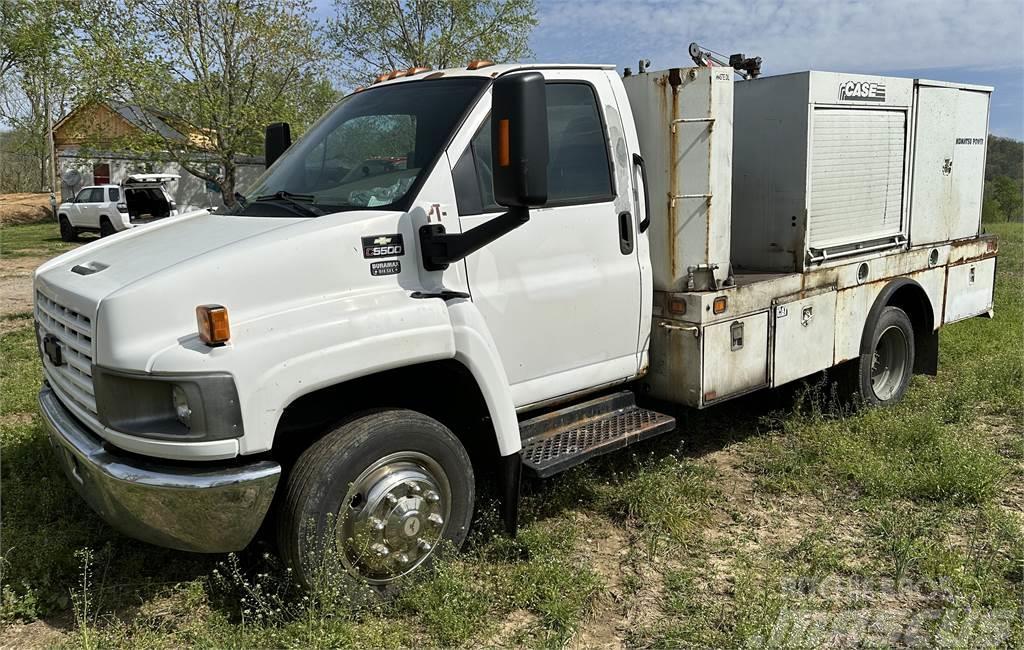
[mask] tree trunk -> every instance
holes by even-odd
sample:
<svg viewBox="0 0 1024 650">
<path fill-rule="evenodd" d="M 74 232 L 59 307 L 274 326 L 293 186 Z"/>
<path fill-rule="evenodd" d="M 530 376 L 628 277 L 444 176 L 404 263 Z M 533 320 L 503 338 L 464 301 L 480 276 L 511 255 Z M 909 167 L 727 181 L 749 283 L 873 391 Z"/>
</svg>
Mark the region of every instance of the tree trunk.
<svg viewBox="0 0 1024 650">
<path fill-rule="evenodd" d="M 220 185 L 222 199 L 226 207 L 232 208 L 236 205 L 237 201 L 235 197 L 236 175 L 237 168 L 233 159 L 228 159 L 223 162 L 224 173 Z"/>
</svg>

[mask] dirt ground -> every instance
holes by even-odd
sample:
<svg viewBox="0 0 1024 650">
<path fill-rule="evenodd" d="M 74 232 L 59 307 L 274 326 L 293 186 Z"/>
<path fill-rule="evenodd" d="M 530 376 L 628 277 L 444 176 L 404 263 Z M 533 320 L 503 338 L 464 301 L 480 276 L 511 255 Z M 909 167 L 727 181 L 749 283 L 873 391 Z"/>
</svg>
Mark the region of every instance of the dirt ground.
<svg viewBox="0 0 1024 650">
<path fill-rule="evenodd" d="M 5 319 L 15 315 L 31 312 L 33 307 L 32 284 L 32 274 L 35 269 L 49 258 L 45 257 L 9 257 L 0 259 L 0 318 Z M 0 328 L 11 321 L 5 320 L 0 322 Z"/>
<path fill-rule="evenodd" d="M 67 641 L 71 627 L 57 623 L 39 620 L 29 623 L 23 623 L 13 624 L 0 632 L 0 650 L 19 648 L 47 648 L 55 646 Z"/>
<path fill-rule="evenodd" d="M 0 194 L 0 224 L 9 225 L 36 222 L 53 217 L 49 199 L 49 193 L 16 193 L 12 194 Z"/>
</svg>

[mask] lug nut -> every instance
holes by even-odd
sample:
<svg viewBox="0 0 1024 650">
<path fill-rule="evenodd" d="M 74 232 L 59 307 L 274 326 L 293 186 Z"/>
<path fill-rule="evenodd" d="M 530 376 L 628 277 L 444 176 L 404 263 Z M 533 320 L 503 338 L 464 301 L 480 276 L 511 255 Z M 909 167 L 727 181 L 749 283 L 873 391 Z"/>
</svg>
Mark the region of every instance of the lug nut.
<svg viewBox="0 0 1024 650">
<path fill-rule="evenodd" d="M 373 550 L 378 556 L 382 557 L 386 557 L 390 552 L 387 546 L 381 543 L 376 543 L 371 546 L 371 550 Z"/>
<path fill-rule="evenodd" d="M 431 503 L 435 503 L 439 501 L 440 497 L 436 491 L 430 490 L 424 495 L 426 500 Z"/>
<path fill-rule="evenodd" d="M 434 514 L 429 515 L 428 520 L 430 522 L 436 526 L 441 526 L 444 522 L 443 518 L 437 513 L 432 513 Z"/>
<path fill-rule="evenodd" d="M 404 565 L 409 564 L 410 560 L 409 556 L 405 553 L 400 553 L 394 558 L 398 563 Z"/>
<path fill-rule="evenodd" d="M 371 518 L 370 521 L 371 527 L 375 530 L 380 531 L 384 530 L 386 525 L 384 521 L 378 518 Z"/>
<path fill-rule="evenodd" d="M 396 505 L 398 501 L 394 494 L 389 493 L 383 498 L 387 503 L 392 506 Z"/>
<path fill-rule="evenodd" d="M 422 488 L 416 483 L 412 481 L 406 481 L 405 485 L 408 491 L 408 496 L 413 496 L 418 495 L 422 492 Z"/>
<path fill-rule="evenodd" d="M 421 552 L 425 553 L 429 553 L 432 548 L 431 544 L 422 538 L 418 540 L 417 546 Z"/>
</svg>

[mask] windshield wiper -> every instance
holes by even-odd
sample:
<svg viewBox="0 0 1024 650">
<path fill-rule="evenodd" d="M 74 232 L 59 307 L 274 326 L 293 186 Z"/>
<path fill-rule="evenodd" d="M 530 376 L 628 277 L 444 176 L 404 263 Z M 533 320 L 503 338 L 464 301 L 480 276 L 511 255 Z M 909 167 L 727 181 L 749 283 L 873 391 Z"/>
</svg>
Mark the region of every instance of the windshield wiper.
<svg viewBox="0 0 1024 650">
<path fill-rule="evenodd" d="M 314 195 L 293 193 L 283 190 L 271 194 L 258 196 L 252 202 L 262 202 L 283 201 L 299 209 L 296 211 L 305 216 L 321 216 L 325 213 L 311 204 L 315 199 Z"/>
<path fill-rule="evenodd" d="M 233 196 L 237 203 L 244 209 L 248 205 L 248 201 L 244 195 L 237 191 L 235 191 Z"/>
</svg>

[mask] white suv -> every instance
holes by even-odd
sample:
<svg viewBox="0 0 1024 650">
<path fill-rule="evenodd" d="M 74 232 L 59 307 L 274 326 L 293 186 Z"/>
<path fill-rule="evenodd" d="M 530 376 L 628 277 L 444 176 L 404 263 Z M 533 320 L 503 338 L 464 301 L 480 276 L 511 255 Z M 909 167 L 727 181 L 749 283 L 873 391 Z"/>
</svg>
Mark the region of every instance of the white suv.
<svg viewBox="0 0 1024 650">
<path fill-rule="evenodd" d="M 165 183 L 179 179 L 177 174 L 136 174 L 130 176 L 120 185 L 106 185 L 88 186 L 81 189 L 72 201 L 63 203 L 57 208 L 61 239 L 65 241 L 72 241 L 83 231 L 99 232 L 101 237 L 167 217 L 177 215 L 176 203 L 164 187 Z"/>
</svg>

